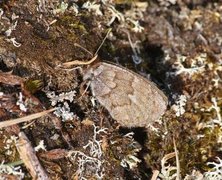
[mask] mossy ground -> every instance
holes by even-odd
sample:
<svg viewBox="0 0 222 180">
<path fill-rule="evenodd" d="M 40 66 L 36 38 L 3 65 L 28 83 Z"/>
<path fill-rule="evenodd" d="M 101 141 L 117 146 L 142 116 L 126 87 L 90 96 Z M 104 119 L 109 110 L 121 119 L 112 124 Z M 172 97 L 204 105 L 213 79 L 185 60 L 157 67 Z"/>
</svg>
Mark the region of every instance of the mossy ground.
<svg viewBox="0 0 222 180">
<path fill-rule="evenodd" d="M 52 116 L 44 117 L 36 121 L 30 127 L 23 130 L 27 135 L 34 146 L 38 145 L 39 141 L 44 140 L 49 154 L 42 152 L 38 154 L 41 162 L 50 177 L 61 179 L 79 178 L 75 175 L 79 164 L 68 161 L 66 157 L 50 158 L 50 151 L 57 149 L 73 149 L 89 154 L 83 147 L 91 140 L 94 132 L 92 124 L 82 123 L 88 120 L 101 128 L 108 128 L 107 133 L 98 137 L 104 146 L 103 153 L 105 179 L 115 178 L 136 179 L 142 178 L 149 179 L 152 175 L 150 171 L 156 169 L 161 170 L 161 159 L 167 154 L 174 152 L 173 138 L 174 137 L 179 154 L 181 173 L 182 177 L 196 169 L 203 173 L 209 170 L 207 162 L 215 160 L 215 156 L 221 158 L 221 146 L 222 128 L 219 122 L 214 124 L 212 119 L 220 119 L 221 115 L 222 99 L 221 80 L 222 76 L 221 61 L 222 15 L 221 2 L 179 1 L 174 5 L 161 5 L 156 1 L 149 1 L 146 9 L 140 22 L 144 28 L 142 33 L 136 33 L 121 25 L 122 21 L 115 20 L 112 26 L 112 37 L 106 40 L 99 53 L 99 59 L 111 61 L 122 65 L 144 75 L 151 74 L 151 78 L 165 91 L 170 101 L 168 110 L 162 119 L 162 125 L 156 125 L 159 129 L 158 133 L 147 130 L 148 136 L 136 129 L 119 129 L 117 124 L 100 105 L 93 106 L 91 102 L 92 97 L 89 91 L 82 96 L 84 90 L 81 72 L 76 70 L 70 71 L 59 68 L 62 63 L 78 59 L 84 61 L 89 60 L 92 56 L 74 43 L 78 44 L 94 54 L 105 36 L 108 29 L 107 23 L 107 16 L 98 16 L 91 12 L 82 9 L 77 16 L 74 12 L 68 10 L 63 13 L 54 14 L 49 11 L 42 12 L 38 11 L 36 1 L 0 1 L 0 6 L 4 11 L 1 21 L 0 52 L 0 71 L 9 72 L 24 79 L 24 88 L 32 94 L 24 99 L 31 99 L 33 103 L 28 103 L 28 112 L 21 112 L 17 106 L 18 92 L 23 91 L 20 85 L 0 83 L 0 91 L 7 95 L 7 99 L 0 99 L 5 104 L 0 107 L 0 119 L 4 120 L 18 117 L 43 110 L 50 107 L 50 101 L 45 92 L 52 91 L 58 93 L 76 91 L 76 95 L 73 102 L 69 104 L 71 111 L 75 113 L 75 120 L 63 122 L 59 118 Z M 16 133 L 13 129 L 7 128 L 1 132 L 0 145 L 1 149 L 0 160 L 8 163 L 20 160 L 14 146 L 12 149 L 12 155 L 6 155 L 4 137 L 9 137 Z M 129 33 L 133 42 L 138 41 L 142 63 L 135 65 L 132 59 L 132 48 L 129 44 L 126 29 Z M 178 116 L 172 106 L 176 101 L 175 94 L 178 98 L 181 94 L 187 97 L 185 112 Z M 121 164 L 122 160 L 132 154 L 142 161 L 132 169 L 128 167 L 123 168 Z M 5 31 L 17 21 L 17 25 L 9 37 L 15 37 L 17 42 L 21 43 L 21 47 L 16 47 L 10 42 L 6 41 Z M 134 2 L 130 1 L 117 1 L 113 5 L 123 14 L 132 7 Z M 178 73 L 181 67 L 189 69 L 197 68 L 196 73 Z M 122 135 L 134 130 L 136 142 Z M 85 172 L 85 177 L 93 179 L 94 169 Z M 53 0 L 49 8 L 58 8 Z M 175 159 L 170 159 L 170 165 L 175 166 Z M 85 2 L 80 1 L 76 4 L 80 6 Z M 179 61 L 180 57 L 185 57 L 185 61 Z M 15 19 L 11 18 L 14 14 L 19 17 Z M 219 109 L 212 108 L 216 104 Z M 47 27 L 52 21 L 56 21 Z M 72 2 L 68 1 L 70 7 Z M 53 139 L 55 135 L 59 136 Z M 179 62 L 181 66 L 177 66 Z"/>
</svg>

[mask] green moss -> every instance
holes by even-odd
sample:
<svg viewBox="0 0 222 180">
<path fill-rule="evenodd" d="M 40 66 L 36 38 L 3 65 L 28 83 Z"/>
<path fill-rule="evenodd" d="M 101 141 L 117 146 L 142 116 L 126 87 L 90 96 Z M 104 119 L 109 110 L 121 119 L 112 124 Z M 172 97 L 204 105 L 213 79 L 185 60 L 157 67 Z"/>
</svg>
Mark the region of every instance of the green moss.
<svg viewBox="0 0 222 180">
<path fill-rule="evenodd" d="M 39 90 L 40 90 L 43 85 L 43 82 L 40 80 L 29 80 L 25 82 L 25 88 L 33 94 Z"/>
<path fill-rule="evenodd" d="M 212 120 L 215 115 L 213 112 L 209 113 L 203 117 L 200 110 L 199 114 L 190 113 L 186 113 L 181 117 L 177 118 L 173 117 L 171 119 L 168 117 L 169 121 L 166 123 L 167 127 L 167 132 L 166 136 L 159 136 L 155 134 L 151 134 L 149 140 L 147 143 L 147 147 L 150 151 L 149 155 L 147 155 L 145 159 L 148 165 L 149 166 L 154 167 L 160 164 L 160 160 L 162 159 L 164 155 L 174 152 L 173 138 L 175 138 L 177 148 L 179 153 L 180 165 L 181 173 L 183 177 L 188 173 L 191 173 L 194 168 L 204 171 L 208 169 L 207 163 L 210 158 L 217 156 L 217 152 L 219 151 L 218 138 L 222 136 L 222 131 L 219 126 L 214 128 L 202 128 L 200 131 L 198 128 L 197 123 L 201 119 L 206 122 Z M 176 162 L 175 158 L 171 158 L 173 159 L 169 160 L 171 166 L 176 166 Z M 164 134 L 165 130 L 162 129 L 163 132 L 159 134 Z"/>
<path fill-rule="evenodd" d="M 66 15 L 62 17 L 58 22 L 58 24 L 64 26 L 64 27 L 69 29 L 72 30 L 78 30 L 82 33 L 86 34 L 87 32 L 87 30 L 85 29 L 87 29 L 83 23 L 78 19 L 73 17 L 75 16 L 72 15 Z"/>
<path fill-rule="evenodd" d="M 79 22 L 81 21 L 78 21 L 78 22 L 70 24 L 70 26 L 69 24 L 70 28 L 78 29 L 83 32 L 86 33 L 87 32 L 85 26 L 84 25 Z"/>
</svg>

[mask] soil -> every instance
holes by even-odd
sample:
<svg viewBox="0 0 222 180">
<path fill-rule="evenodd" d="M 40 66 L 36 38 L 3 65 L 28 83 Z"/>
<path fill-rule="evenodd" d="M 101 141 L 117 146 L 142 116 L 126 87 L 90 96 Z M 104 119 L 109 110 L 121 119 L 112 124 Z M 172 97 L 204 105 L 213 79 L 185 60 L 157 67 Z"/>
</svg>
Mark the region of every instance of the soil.
<svg viewBox="0 0 222 180">
<path fill-rule="evenodd" d="M 51 113 L 33 121 L 6 127 L 0 130 L 0 161 L 7 165 L 20 166 L 23 175 L 10 174 L 5 171 L 0 171 L 3 177 L 17 179 L 21 177 L 25 179 L 35 178 L 40 179 L 38 172 L 35 177 L 18 152 L 17 140 L 20 138 L 19 133 L 24 132 L 33 148 L 39 145 L 43 140 L 45 148 L 35 152 L 43 171 L 49 179 L 151 179 L 154 169 L 158 171 L 160 180 L 167 176 L 164 172 L 163 158 L 171 153 L 175 153 L 173 157 L 166 160 L 165 164 L 180 170 L 181 179 L 194 177 L 193 172 L 198 170 L 200 177 L 205 177 L 212 167 L 208 166 L 207 162 L 218 162 L 216 157 L 222 158 L 221 148 L 222 126 L 221 112 L 222 104 L 222 6 L 221 1 L 179 0 L 172 1 L 167 0 L 133 1 L 95 1 L 97 6 L 91 4 L 90 8 L 83 8 L 85 1 L 75 1 L 69 0 L 60 2 L 56 1 L 12 0 L 0 0 L 0 122 L 23 117 L 55 107 L 59 109 L 56 113 Z M 111 118 L 108 111 L 96 101 L 83 78 L 84 69 L 91 65 L 80 64 L 64 68 L 63 63 L 75 60 L 86 62 L 93 58 L 110 28 L 112 29 L 99 50 L 97 61 L 106 61 L 125 67 L 154 81 L 157 85 L 167 96 L 169 100 L 168 109 L 161 119 L 161 123 L 154 123 L 151 128 L 130 128 L 120 127 L 116 121 Z M 168 178 L 174 175 L 176 170 L 168 170 Z M 175 158 L 179 158 L 179 168 Z M 140 26 L 136 26 L 137 20 Z"/>
</svg>

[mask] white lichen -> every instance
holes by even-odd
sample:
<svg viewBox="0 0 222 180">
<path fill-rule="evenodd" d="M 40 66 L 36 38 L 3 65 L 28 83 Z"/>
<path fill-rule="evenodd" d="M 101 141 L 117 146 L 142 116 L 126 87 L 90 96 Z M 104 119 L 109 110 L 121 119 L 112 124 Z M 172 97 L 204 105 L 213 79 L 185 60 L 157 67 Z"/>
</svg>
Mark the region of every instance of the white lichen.
<svg viewBox="0 0 222 180">
<path fill-rule="evenodd" d="M 73 3 L 73 4 L 69 9 L 74 12 L 76 16 L 77 16 L 79 12 L 79 8 L 77 4 Z"/>
<path fill-rule="evenodd" d="M 4 13 L 3 9 L 0 8 L 0 18 L 1 20 L 2 16 Z"/>
<path fill-rule="evenodd" d="M 125 18 L 123 14 L 117 10 L 115 8 L 113 5 L 108 5 L 107 8 L 107 10 L 111 13 L 109 23 L 108 21 L 107 26 L 111 26 L 116 19 L 121 23 L 125 22 Z"/>
<path fill-rule="evenodd" d="M 184 95 L 180 95 L 173 106 L 172 107 L 172 108 L 175 112 L 177 117 L 178 117 L 184 114 L 185 112 L 185 108 L 187 100 L 186 96 Z"/>
<path fill-rule="evenodd" d="M 11 23 L 9 28 L 7 28 L 9 29 L 5 31 L 5 34 L 7 38 L 6 37 L 6 41 L 10 42 L 16 47 L 20 47 L 21 45 L 21 43 L 17 42 L 15 37 L 10 37 L 13 30 L 14 31 L 16 29 L 18 22 L 19 21 L 15 20 L 19 18 L 19 16 L 17 16 L 14 12 L 11 17 L 11 20 L 16 22 L 12 23 Z"/>
<path fill-rule="evenodd" d="M 136 21 L 137 20 L 144 20 L 144 14 L 146 11 L 148 6 L 148 2 L 134 2 L 131 7 L 131 9 L 127 10 L 124 14 L 125 17 L 132 19 Z"/>
<path fill-rule="evenodd" d="M 62 14 L 66 11 L 68 7 L 68 3 L 66 3 L 62 1 L 59 6 L 59 7 L 53 10 L 53 14 L 57 14 L 61 13 Z"/>
<path fill-rule="evenodd" d="M 185 68 L 183 64 L 179 62 L 175 63 L 172 67 L 177 71 L 174 73 L 177 77 L 177 75 L 182 74 L 189 74 L 187 75 L 192 76 L 194 74 L 199 72 L 199 73 L 203 72 L 205 67 L 204 66 L 200 67 L 186 68 Z"/>
<path fill-rule="evenodd" d="M 91 97 L 90 101 L 91 101 L 93 107 L 97 106 L 96 105 L 96 98 L 95 97 Z"/>
<path fill-rule="evenodd" d="M 74 119 L 75 116 L 73 112 L 70 112 L 70 108 L 68 103 L 66 102 L 65 102 L 61 105 L 57 106 L 57 109 L 53 112 L 56 116 L 61 118 L 63 120 L 61 121 L 66 121 Z"/>
<path fill-rule="evenodd" d="M 167 160 L 171 158 L 170 156 L 170 158 L 166 158 L 164 157 L 161 161 L 161 171 L 158 176 L 157 180 L 172 180 L 176 179 L 177 175 L 177 167 L 168 165 L 165 164 L 169 164 L 167 162 Z"/>
<path fill-rule="evenodd" d="M 17 43 L 16 38 L 9 38 L 11 39 L 6 39 L 6 41 L 11 42 L 12 42 L 12 44 L 16 47 L 20 47 L 21 45 L 22 44 L 18 42 Z"/>
<path fill-rule="evenodd" d="M 214 167 L 209 171 L 205 173 L 204 174 L 204 178 L 207 180 L 218 180 L 222 179 L 222 160 L 218 157 L 217 156 L 218 163 L 213 162 L 209 162 L 206 164 Z"/>
<path fill-rule="evenodd" d="M 61 102 L 70 101 L 68 102 L 73 102 L 74 98 L 76 95 L 76 91 L 64 92 L 63 92 L 58 95 L 54 94 L 56 93 L 52 91 L 53 92 L 48 91 L 46 94 L 49 99 L 50 99 L 52 107 L 53 105 L 54 107 L 57 103 Z"/>
<path fill-rule="evenodd" d="M 136 157 L 137 156 L 131 155 L 126 155 L 128 156 L 124 157 L 124 160 L 123 158 L 120 165 L 125 168 L 133 169 L 136 168 L 141 161 L 141 160 Z"/>
<path fill-rule="evenodd" d="M 102 151 L 101 146 L 102 140 L 98 140 L 97 137 L 100 133 L 105 133 L 106 135 L 107 131 L 107 128 L 102 128 L 101 130 L 98 126 L 97 128 L 93 123 L 94 130 L 93 139 L 91 140 L 89 140 L 88 144 L 82 147 L 85 149 L 89 148 L 90 152 L 90 154 L 93 158 L 94 157 L 100 158 L 102 155 Z"/>
<path fill-rule="evenodd" d="M 109 13 L 107 16 L 109 17 L 109 21 L 107 22 L 107 26 L 111 26 L 115 20 L 118 20 L 119 24 L 119 26 L 126 30 L 126 29 L 131 30 L 134 32 L 140 33 L 145 29 L 140 25 L 139 20 L 143 19 L 143 13 L 147 7 L 147 3 L 146 2 L 144 3 L 134 3 L 139 5 L 138 6 L 134 5 L 132 5 L 132 8 L 124 13 L 121 12 L 117 10 L 113 4 L 109 3 L 104 4 L 105 7 L 104 7 Z"/>
<path fill-rule="evenodd" d="M 203 174 L 199 171 L 195 170 L 193 170 L 191 174 L 185 176 L 184 180 L 204 180 Z"/>
<path fill-rule="evenodd" d="M 215 97 L 214 96 L 211 100 L 213 104 L 208 110 L 209 110 L 209 111 L 213 109 L 214 110 L 216 111 L 217 118 L 220 123 L 222 123 L 222 119 L 221 115 L 220 110 L 221 107 L 218 106 L 217 101 Z"/>
<path fill-rule="evenodd" d="M 38 0 L 38 4 L 37 11 L 42 12 L 46 12 L 46 1 L 44 0 Z"/>
<path fill-rule="evenodd" d="M 103 157 L 102 146 L 102 140 L 99 140 L 98 137 L 101 133 L 107 133 L 107 129 L 105 128 L 100 129 L 100 128 L 93 125 L 94 129 L 94 133 L 92 139 L 84 146 L 83 147 L 84 151 L 70 151 L 67 157 L 72 161 L 78 165 L 78 168 L 76 172 L 76 176 L 81 180 L 85 180 L 85 174 L 89 171 L 93 174 L 94 174 L 97 179 L 103 179 L 105 174 L 105 170 L 103 165 L 104 161 L 102 155 Z M 88 154 L 84 153 L 84 152 L 89 152 Z M 87 170 L 86 168 L 87 166 Z"/>
<path fill-rule="evenodd" d="M 43 150 L 46 151 L 46 147 L 44 143 L 44 140 L 39 141 L 39 144 L 35 147 L 34 148 L 34 149 L 37 153 L 39 150 Z"/>
<path fill-rule="evenodd" d="M 221 78 L 217 75 L 216 77 L 212 78 L 213 86 L 217 88 L 219 87 L 219 83 L 221 82 Z"/>
<path fill-rule="evenodd" d="M 166 7 L 171 5 L 175 5 L 177 1 L 178 0 L 158 0 L 159 4 L 162 6 L 166 6 Z"/>
<path fill-rule="evenodd" d="M 140 56 L 140 48 L 138 44 L 140 43 L 137 41 L 134 43 L 132 42 L 130 34 L 128 31 L 125 31 L 125 32 L 127 35 L 129 43 L 133 52 L 132 58 L 133 62 L 137 65 L 141 63 L 142 62 L 142 58 Z"/>
<path fill-rule="evenodd" d="M 76 172 L 76 176 L 81 180 L 85 180 L 86 178 L 84 176 L 86 170 L 85 167 L 87 166 L 89 171 L 93 171 L 95 176 L 99 179 L 101 179 L 103 178 L 105 174 L 104 173 L 104 169 L 102 165 L 103 163 L 104 162 L 96 158 L 91 157 L 80 151 L 70 151 L 68 155 L 68 159 L 69 157 L 71 161 L 77 161 L 78 165 L 78 168 Z"/>
<path fill-rule="evenodd" d="M 5 35 L 8 37 L 11 36 L 12 30 L 13 32 L 16 28 L 18 21 L 14 21 L 16 22 L 13 24 L 12 23 L 8 30 L 5 31 Z"/>
<path fill-rule="evenodd" d="M 135 132 L 130 132 L 124 135 L 125 138 L 133 139 L 134 133 Z"/>
<path fill-rule="evenodd" d="M 197 57 L 192 58 L 191 67 L 192 68 L 201 67 L 206 65 L 207 63 L 207 54 L 205 53 L 201 53 L 196 56 Z"/>
<path fill-rule="evenodd" d="M 100 9 L 101 5 L 99 4 L 95 4 L 97 3 L 93 1 L 93 2 L 88 1 L 86 2 L 82 5 L 83 10 L 84 9 L 86 9 L 90 12 L 93 11 L 91 12 L 95 12 L 96 15 L 102 16 L 103 14 L 101 10 Z"/>
<path fill-rule="evenodd" d="M 75 117 L 74 113 L 70 111 L 69 103 L 72 103 L 74 100 L 74 96 L 76 95 L 76 91 L 64 92 L 61 93 L 57 95 L 53 92 L 47 91 L 46 94 L 50 101 L 52 106 L 56 106 L 57 108 L 55 112 L 54 110 L 54 113 L 56 116 L 61 118 L 63 122 L 64 121 L 71 120 L 75 118 Z"/>
<path fill-rule="evenodd" d="M 222 45 L 222 38 L 220 34 L 219 33 L 215 33 L 213 40 L 214 43 L 215 41 L 217 45 L 220 46 Z"/>
<path fill-rule="evenodd" d="M 216 64 L 216 68 L 213 64 L 211 68 L 212 70 L 214 66 L 214 77 L 212 79 L 213 85 L 215 88 L 219 88 L 219 85 L 221 85 L 222 79 L 220 77 L 219 72 L 222 71 L 222 67 L 220 63 L 217 65 Z"/>
<path fill-rule="evenodd" d="M 59 139 L 60 135 L 56 133 L 57 134 L 55 134 L 49 138 L 55 141 Z"/>
<path fill-rule="evenodd" d="M 125 168 L 133 169 L 139 166 L 137 165 L 142 161 L 137 157 L 137 153 L 141 150 L 138 148 L 136 149 L 135 150 L 135 151 L 130 154 L 126 155 L 121 161 L 120 165 Z M 124 134 L 124 138 L 127 138 L 131 140 L 132 141 L 132 145 L 134 144 L 134 140 L 133 135 L 134 137 L 134 132 L 131 132 L 127 133 L 125 136 Z"/>
<path fill-rule="evenodd" d="M 4 165 L 4 160 L 2 163 L 1 161 L 0 168 L 0 179 L 4 179 L 5 180 L 5 177 L 1 175 L 4 175 L 2 174 L 14 175 L 18 177 L 19 179 L 23 179 L 25 175 L 22 171 L 21 167 L 19 166 L 16 167 L 5 164 Z"/>
<path fill-rule="evenodd" d="M 11 156 L 13 153 L 13 149 L 16 143 L 17 143 L 18 137 L 13 135 L 8 138 L 7 136 L 4 136 L 4 141 L 3 142 L 5 145 L 4 146 L 5 151 L 6 149 L 5 153 L 6 155 Z"/>
<path fill-rule="evenodd" d="M 24 112 L 27 112 L 27 107 L 25 106 L 27 106 L 24 100 L 23 101 L 23 97 L 22 92 L 19 92 L 19 99 L 17 100 L 16 105 L 19 106 L 19 109 Z"/>
<path fill-rule="evenodd" d="M 133 24 L 133 26 L 132 30 L 137 33 L 141 33 L 144 29 L 145 28 L 141 26 L 138 20 L 134 20 L 130 18 L 127 18 L 127 20 Z"/>
<path fill-rule="evenodd" d="M 186 62 L 187 58 L 186 56 L 178 55 L 176 60 L 172 65 L 173 72 L 170 72 L 166 74 L 169 76 L 177 76 L 181 74 L 186 75 L 188 75 L 190 77 L 195 74 L 200 73 L 201 73 L 206 70 L 205 69 L 206 63 L 207 65 L 206 58 L 207 58 L 205 53 L 204 53 L 192 58 L 192 61 L 190 67 L 184 67 L 184 63 Z M 168 59 L 169 61 L 169 56 Z"/>
<path fill-rule="evenodd" d="M 222 129 L 222 120 L 220 108 L 217 103 L 217 101 L 215 97 L 214 96 L 211 100 L 213 104 L 206 110 L 206 112 L 215 111 L 216 113 L 216 118 L 213 118 L 209 121 L 202 127 L 204 127 L 208 128 L 213 129 L 217 126 L 221 127 Z"/>
</svg>

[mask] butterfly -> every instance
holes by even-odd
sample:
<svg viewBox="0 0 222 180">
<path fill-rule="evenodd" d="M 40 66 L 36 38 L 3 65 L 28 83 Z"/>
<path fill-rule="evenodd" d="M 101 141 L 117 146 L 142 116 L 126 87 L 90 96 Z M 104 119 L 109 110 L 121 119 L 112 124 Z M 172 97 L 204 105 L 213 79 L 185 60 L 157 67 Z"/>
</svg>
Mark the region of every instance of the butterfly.
<svg viewBox="0 0 222 180">
<path fill-rule="evenodd" d="M 167 108 L 168 101 L 167 98 L 162 91 L 158 89 L 156 85 L 152 82 L 138 74 L 128 69 L 116 65 L 103 62 L 99 62 L 87 68 L 83 74 L 83 80 L 86 81 L 86 80 L 90 81 L 90 86 L 93 96 L 97 99 L 100 104 L 106 108 L 114 120 L 115 119 L 121 126 L 128 127 L 145 127 L 157 120 L 162 116 Z"/>
</svg>

